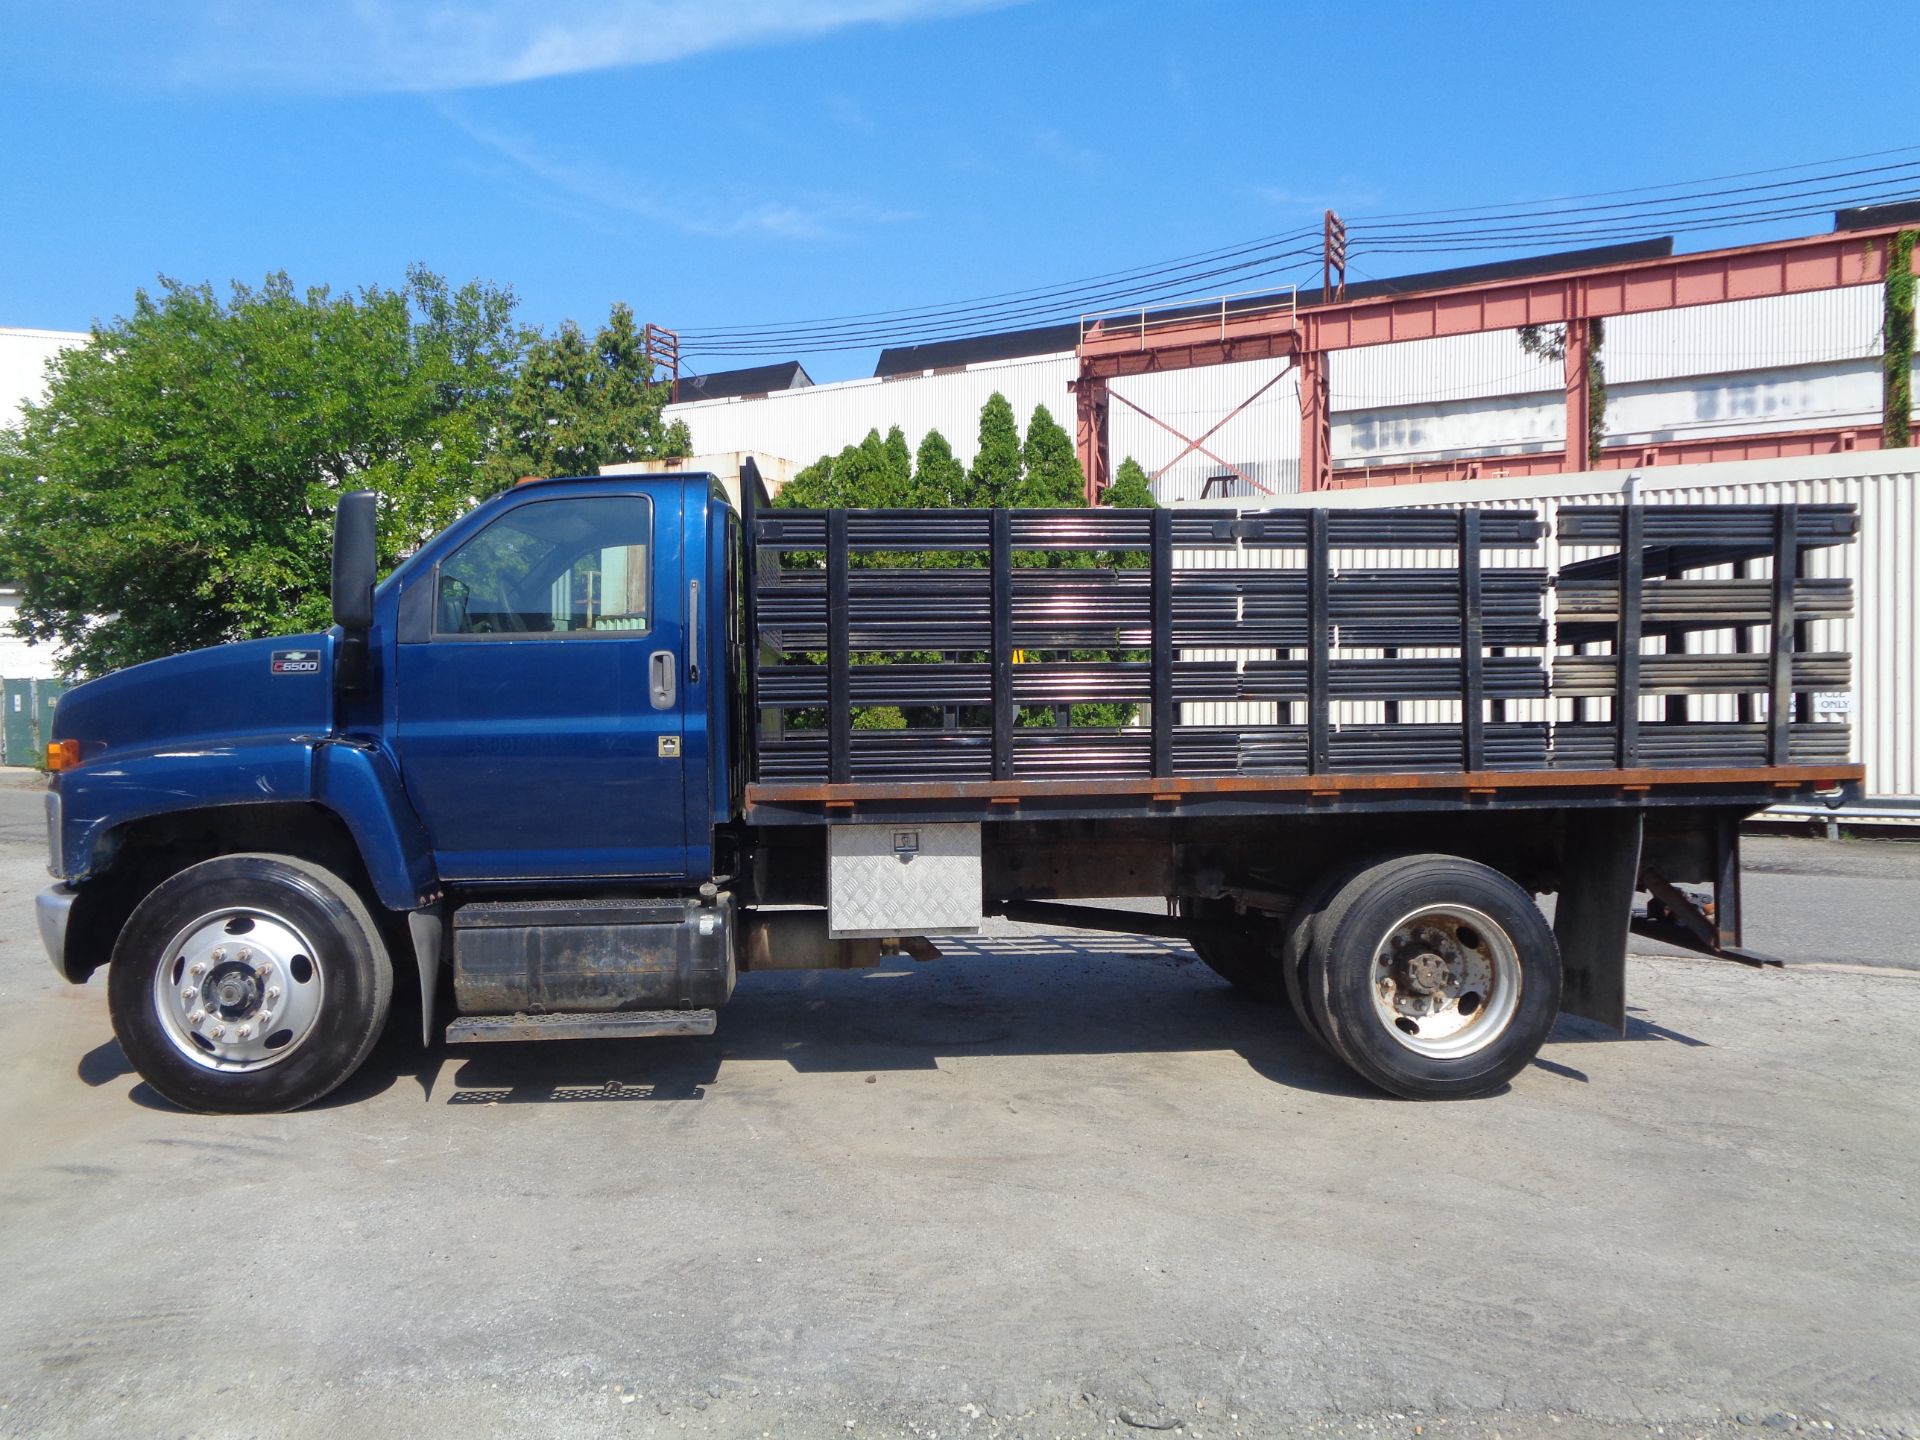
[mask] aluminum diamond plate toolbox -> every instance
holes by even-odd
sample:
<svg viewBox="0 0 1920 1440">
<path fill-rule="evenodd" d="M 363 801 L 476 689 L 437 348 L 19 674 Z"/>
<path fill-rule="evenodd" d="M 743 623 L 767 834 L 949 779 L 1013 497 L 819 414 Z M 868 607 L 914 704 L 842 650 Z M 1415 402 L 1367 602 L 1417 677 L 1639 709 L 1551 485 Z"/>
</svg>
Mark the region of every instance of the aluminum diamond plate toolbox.
<svg viewBox="0 0 1920 1440">
<path fill-rule="evenodd" d="M 907 825 L 851 824 L 830 827 L 828 879 L 829 931 L 834 938 L 889 937 L 977 932 L 981 924 L 982 887 L 980 826 L 976 824 L 940 823 Z"/>
</svg>

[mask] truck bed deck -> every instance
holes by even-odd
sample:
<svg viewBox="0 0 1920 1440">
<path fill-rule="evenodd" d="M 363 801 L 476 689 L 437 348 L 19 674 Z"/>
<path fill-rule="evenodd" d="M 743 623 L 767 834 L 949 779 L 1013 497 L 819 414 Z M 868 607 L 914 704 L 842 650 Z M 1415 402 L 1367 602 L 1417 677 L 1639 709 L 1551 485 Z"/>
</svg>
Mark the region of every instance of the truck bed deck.
<svg viewBox="0 0 1920 1440">
<path fill-rule="evenodd" d="M 1392 773 L 1107 779 L 755 784 L 748 787 L 746 819 L 755 825 L 822 823 L 838 819 L 940 818 L 986 820 L 1020 817 L 1070 818 L 1339 813 L 1396 809 L 1425 811 L 1456 808 L 1552 808 L 1632 805 L 1711 805 L 1762 809 L 1793 796 L 1803 800 L 1857 784 L 1864 778 L 1864 766 L 1845 763 L 1775 767 L 1506 772 Z"/>
</svg>

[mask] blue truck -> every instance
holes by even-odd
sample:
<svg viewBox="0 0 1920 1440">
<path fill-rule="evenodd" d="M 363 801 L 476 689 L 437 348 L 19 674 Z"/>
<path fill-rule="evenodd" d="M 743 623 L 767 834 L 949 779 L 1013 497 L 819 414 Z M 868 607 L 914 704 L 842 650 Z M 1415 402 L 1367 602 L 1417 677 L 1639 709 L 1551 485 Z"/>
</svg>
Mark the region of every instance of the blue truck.
<svg viewBox="0 0 1920 1440">
<path fill-rule="evenodd" d="M 1737 826 L 1777 799 L 1857 789 L 1845 726 L 1815 719 L 1812 692 L 1845 687 L 1847 656 L 1810 648 L 1811 628 L 1850 614 L 1849 582 L 1809 574 L 1809 557 L 1854 538 L 1849 506 L 1564 507 L 1556 524 L 1566 564 L 1538 563 L 1546 526 L 1527 510 L 802 511 L 771 508 L 750 466 L 737 495 L 704 473 L 537 479 L 480 504 L 375 583 L 376 495 L 344 494 L 336 518 L 330 631 L 236 643 L 143 664 L 75 686 L 59 702 L 48 758 L 51 885 L 36 906 L 55 969 L 76 984 L 105 967 L 114 1034 L 137 1071 L 170 1102 L 207 1113 L 289 1110 L 323 1097 L 362 1065 L 387 1023 L 396 985 L 418 998 L 423 1043 L 708 1035 L 742 971 L 870 965 L 889 952 L 925 957 L 990 916 L 1183 938 L 1216 973 L 1254 998 L 1289 1001 L 1304 1036 L 1392 1095 L 1438 1099 L 1497 1091 L 1531 1060 L 1561 1010 L 1622 1026 L 1630 931 L 1743 961 Z"/>
</svg>

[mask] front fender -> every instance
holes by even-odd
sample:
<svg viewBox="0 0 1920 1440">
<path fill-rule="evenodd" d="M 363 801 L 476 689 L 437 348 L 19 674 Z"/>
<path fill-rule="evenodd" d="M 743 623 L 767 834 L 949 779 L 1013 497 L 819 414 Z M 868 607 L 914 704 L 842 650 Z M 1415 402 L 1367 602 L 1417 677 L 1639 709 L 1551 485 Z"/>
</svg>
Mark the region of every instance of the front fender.
<svg viewBox="0 0 1920 1440">
<path fill-rule="evenodd" d="M 164 815 L 243 804 L 312 802 L 334 813 L 346 827 L 360 853 L 381 904 L 405 912 L 434 902 L 440 887 L 424 832 L 385 753 L 371 746 L 296 735 L 109 757 L 60 774 L 56 782 L 61 801 L 63 872 L 69 883 L 79 883 L 105 867 L 112 857 L 115 831 L 129 823 Z"/>
<path fill-rule="evenodd" d="M 340 817 L 355 840 L 381 904 L 395 911 L 412 911 L 438 900 L 441 887 L 426 834 L 401 785 L 397 770 L 385 751 L 367 744 L 323 741 L 314 751 L 314 799 Z"/>
<path fill-rule="evenodd" d="M 63 816 L 61 845 L 64 877 L 71 883 L 81 882 L 105 866 L 112 856 L 113 832 L 130 822 L 192 810 L 247 803 L 301 802 L 313 799 L 312 774 L 313 738 L 296 736 L 150 750 L 114 755 L 60 774 L 55 782 Z"/>
</svg>

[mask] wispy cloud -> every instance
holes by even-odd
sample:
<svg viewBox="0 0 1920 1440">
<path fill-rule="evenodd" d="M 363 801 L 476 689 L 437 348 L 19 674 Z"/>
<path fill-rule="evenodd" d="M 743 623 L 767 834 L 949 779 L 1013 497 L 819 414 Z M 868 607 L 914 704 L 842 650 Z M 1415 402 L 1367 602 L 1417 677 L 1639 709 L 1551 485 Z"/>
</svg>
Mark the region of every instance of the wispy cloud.
<svg viewBox="0 0 1920 1440">
<path fill-rule="evenodd" d="M 1325 190 L 1311 191 L 1286 186 L 1261 184 L 1250 186 L 1249 191 L 1254 197 L 1283 212 L 1318 213 L 1330 208 L 1339 213 L 1367 210 L 1381 203 L 1381 197 L 1376 187 L 1352 175 L 1342 175 Z"/>
<path fill-rule="evenodd" d="M 1038 153 L 1059 166 L 1088 175 L 1101 174 L 1106 168 L 1105 158 L 1099 151 L 1078 142 L 1059 129 L 1047 127 L 1034 132 L 1032 142 Z"/>
<path fill-rule="evenodd" d="M 509 130 L 479 121 L 453 103 L 439 100 L 434 107 L 440 115 L 478 145 L 526 176 L 561 196 L 607 216 L 621 217 L 709 238 L 755 237 L 810 241 L 837 239 L 857 229 L 915 219 L 913 212 L 883 207 L 852 197 L 817 194 L 788 198 L 674 191 L 672 195 L 598 163 L 562 155 Z"/>
<path fill-rule="evenodd" d="M 257 0 L 220 0 L 204 15 L 201 38 L 177 58 L 177 78 L 206 83 L 249 81 L 324 91 L 443 91 L 503 85 L 580 73 L 669 62 L 704 53 L 813 37 L 857 25 L 901 25 L 1007 6 L 1024 0 L 571 0 L 311 0 L 299 5 L 267 4 Z"/>
</svg>

